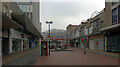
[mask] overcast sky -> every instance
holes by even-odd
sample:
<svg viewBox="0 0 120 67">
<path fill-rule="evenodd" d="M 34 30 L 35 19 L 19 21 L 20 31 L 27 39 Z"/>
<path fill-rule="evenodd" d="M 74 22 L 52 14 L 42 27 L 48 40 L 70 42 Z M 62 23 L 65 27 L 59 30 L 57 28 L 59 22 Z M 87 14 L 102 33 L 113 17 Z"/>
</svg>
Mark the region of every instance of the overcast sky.
<svg viewBox="0 0 120 67">
<path fill-rule="evenodd" d="M 40 16 L 41 14 L 40 19 L 41 24 L 42 22 L 42 31 L 44 31 L 48 30 L 48 25 L 44 22 L 48 21 L 52 21 L 55 22 L 51 25 L 51 29 L 63 29 L 65 30 L 67 26 L 67 25 L 71 24 L 75 25 L 79 25 L 81 21 L 86 20 L 91 17 L 91 14 L 92 16 L 93 12 L 98 11 L 100 11 L 104 9 L 105 5 L 105 1 L 103 0 L 98 0 L 100 1 L 96 0 L 79 0 L 79 2 L 69 1 L 63 2 L 65 0 L 60 1 L 62 2 L 54 2 L 55 1 L 51 2 L 46 2 L 48 1 L 44 2 L 41 2 L 40 9 Z M 59 0 L 55 0 L 57 1 Z"/>
</svg>

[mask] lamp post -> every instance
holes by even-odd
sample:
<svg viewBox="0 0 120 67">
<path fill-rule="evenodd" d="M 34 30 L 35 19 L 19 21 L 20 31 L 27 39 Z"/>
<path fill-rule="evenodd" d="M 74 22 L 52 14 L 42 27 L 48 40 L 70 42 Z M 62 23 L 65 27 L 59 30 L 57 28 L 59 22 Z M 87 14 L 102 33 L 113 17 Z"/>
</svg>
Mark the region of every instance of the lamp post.
<svg viewBox="0 0 120 67">
<path fill-rule="evenodd" d="M 48 34 L 49 39 L 50 37 L 50 24 L 54 23 L 51 21 L 50 22 L 46 21 L 46 24 L 48 24 L 49 33 Z M 49 56 L 50 54 L 50 38 L 49 40 Z"/>
</svg>

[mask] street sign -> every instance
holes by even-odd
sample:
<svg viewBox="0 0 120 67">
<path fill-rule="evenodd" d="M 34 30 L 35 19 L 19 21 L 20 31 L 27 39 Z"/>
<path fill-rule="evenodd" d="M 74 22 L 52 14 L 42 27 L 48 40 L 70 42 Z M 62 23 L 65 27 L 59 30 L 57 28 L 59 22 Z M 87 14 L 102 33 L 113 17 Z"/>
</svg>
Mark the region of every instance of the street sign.
<svg viewBox="0 0 120 67">
<path fill-rule="evenodd" d="M 51 37 L 49 34 L 48 37 Z"/>
</svg>

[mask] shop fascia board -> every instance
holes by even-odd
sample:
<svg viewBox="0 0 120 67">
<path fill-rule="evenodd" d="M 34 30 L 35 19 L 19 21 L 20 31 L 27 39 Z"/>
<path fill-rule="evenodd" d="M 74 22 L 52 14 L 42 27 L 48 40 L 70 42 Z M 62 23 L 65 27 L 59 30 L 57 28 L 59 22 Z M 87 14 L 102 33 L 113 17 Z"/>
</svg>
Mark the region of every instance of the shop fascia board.
<svg viewBox="0 0 120 67">
<path fill-rule="evenodd" d="M 3 14 L 2 15 L 2 24 L 3 28 L 8 29 L 12 28 L 15 29 L 23 29 L 23 26 L 20 25 L 16 22 L 7 16 Z"/>
</svg>

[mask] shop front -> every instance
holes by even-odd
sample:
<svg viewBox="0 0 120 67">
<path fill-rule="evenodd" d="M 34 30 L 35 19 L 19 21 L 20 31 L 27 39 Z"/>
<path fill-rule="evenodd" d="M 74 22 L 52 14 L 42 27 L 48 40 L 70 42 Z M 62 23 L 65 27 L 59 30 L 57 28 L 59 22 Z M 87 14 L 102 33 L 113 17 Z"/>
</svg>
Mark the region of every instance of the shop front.
<svg viewBox="0 0 120 67">
<path fill-rule="evenodd" d="M 92 36 L 89 36 L 89 49 L 95 49 L 100 50 L 104 50 L 104 45 L 105 47 L 104 40 L 104 35 L 96 35 Z"/>
<path fill-rule="evenodd" d="M 104 33 L 105 37 L 105 51 L 118 52 L 120 52 L 120 24 L 115 24 L 117 25 L 113 25 L 102 29 L 100 30 Z"/>
<path fill-rule="evenodd" d="M 106 51 L 119 52 L 120 52 L 120 31 L 116 32 L 110 32 L 108 36 L 106 36 L 107 38 L 107 46 L 106 44 L 107 50 Z"/>
<path fill-rule="evenodd" d="M 12 41 L 12 51 L 13 53 L 17 51 L 20 51 L 21 49 L 20 45 L 21 47 L 21 39 L 17 39 L 13 38 Z"/>
</svg>

